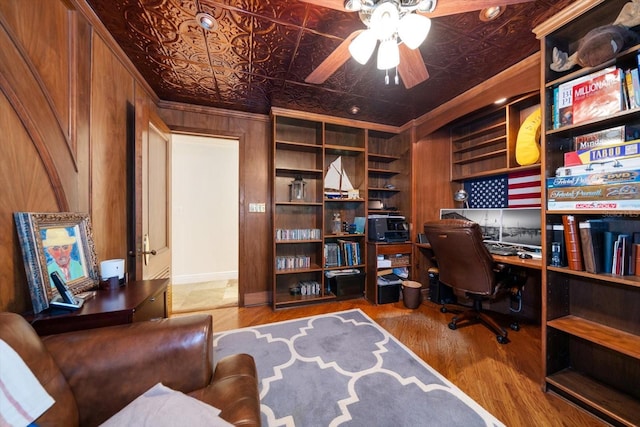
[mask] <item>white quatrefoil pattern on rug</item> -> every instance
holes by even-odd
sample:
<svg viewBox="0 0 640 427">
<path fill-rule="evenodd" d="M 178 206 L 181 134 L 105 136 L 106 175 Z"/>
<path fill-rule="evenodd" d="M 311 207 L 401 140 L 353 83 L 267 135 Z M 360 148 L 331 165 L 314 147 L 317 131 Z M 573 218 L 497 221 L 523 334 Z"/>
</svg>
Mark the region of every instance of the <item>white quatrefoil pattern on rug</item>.
<svg viewBox="0 0 640 427">
<path fill-rule="evenodd" d="M 327 426 L 465 426 L 504 426 L 499 421 L 393 337 L 359 309 L 345 311 L 219 333 L 214 336 L 215 360 L 234 353 L 249 353 L 255 358 L 260 382 L 262 421 L 264 426 L 296 426 L 300 427 Z"/>
</svg>

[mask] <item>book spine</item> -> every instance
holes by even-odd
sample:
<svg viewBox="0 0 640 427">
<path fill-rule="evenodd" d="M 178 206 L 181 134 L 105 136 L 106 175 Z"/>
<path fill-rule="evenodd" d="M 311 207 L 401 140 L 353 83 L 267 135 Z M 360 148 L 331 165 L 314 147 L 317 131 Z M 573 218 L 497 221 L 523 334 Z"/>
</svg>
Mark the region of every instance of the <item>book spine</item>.
<svg viewBox="0 0 640 427">
<path fill-rule="evenodd" d="M 585 221 L 583 221 L 578 223 L 582 251 L 584 263 L 584 270 L 591 273 L 596 273 L 595 259 L 594 254 L 594 249 L 592 241 L 591 230 L 591 224 Z"/>
<path fill-rule="evenodd" d="M 617 238 L 616 233 L 609 231 L 605 231 L 603 239 L 603 261 L 604 259 L 603 269 L 605 272 L 610 273 L 613 271 L 613 265 L 614 243 Z"/>
<path fill-rule="evenodd" d="M 567 253 L 567 257 L 568 267 L 573 270 L 580 271 L 584 271 L 584 266 L 582 258 L 582 253 L 577 221 L 573 215 L 563 215 L 562 217 L 564 229 L 564 234 Z"/>
<path fill-rule="evenodd" d="M 634 243 L 632 247 L 632 251 L 634 263 L 633 272 L 634 275 L 640 275 L 640 244 L 636 243 Z"/>
</svg>

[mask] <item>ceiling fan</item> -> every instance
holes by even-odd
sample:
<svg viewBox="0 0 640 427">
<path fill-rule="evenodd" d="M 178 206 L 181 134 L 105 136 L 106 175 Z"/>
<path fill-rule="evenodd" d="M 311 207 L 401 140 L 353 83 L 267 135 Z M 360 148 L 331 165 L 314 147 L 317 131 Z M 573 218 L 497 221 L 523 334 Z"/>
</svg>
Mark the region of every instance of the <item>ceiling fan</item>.
<svg viewBox="0 0 640 427">
<path fill-rule="evenodd" d="M 358 12 L 361 20 L 367 28 L 353 32 L 304 80 L 308 83 L 317 84 L 323 83 L 351 57 L 361 64 L 367 63 L 379 42 L 377 57 L 377 68 L 386 71 L 385 82 L 389 83 L 388 69 L 396 68 L 395 83 L 398 84 L 398 74 L 402 80 L 404 85 L 408 89 L 428 79 L 429 75 L 418 47 L 422 44 L 430 29 L 430 18 L 486 9 L 498 6 L 529 2 L 534 0 L 441 0 L 440 5 L 437 0 L 301 0 L 301 1 L 332 9 L 349 12 Z"/>
</svg>

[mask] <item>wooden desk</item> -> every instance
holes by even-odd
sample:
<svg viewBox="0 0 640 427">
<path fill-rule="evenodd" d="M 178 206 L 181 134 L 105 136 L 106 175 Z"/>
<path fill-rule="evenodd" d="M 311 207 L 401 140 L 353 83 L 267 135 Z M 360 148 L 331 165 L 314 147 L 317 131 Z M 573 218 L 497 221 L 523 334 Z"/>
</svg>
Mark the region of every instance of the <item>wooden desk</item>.
<svg viewBox="0 0 640 427">
<path fill-rule="evenodd" d="M 505 256 L 491 254 L 495 261 L 500 263 L 518 266 L 534 269 L 541 270 L 542 266 L 542 260 L 533 258 L 527 259 L 523 259 L 516 256 Z M 430 244 L 421 244 L 419 243 L 415 245 L 420 249 L 431 249 Z"/>
<path fill-rule="evenodd" d="M 157 279 L 129 282 L 116 290 L 97 290 L 95 296 L 85 301 L 81 309 L 76 311 L 67 311 L 58 309 L 54 311 L 50 309 L 36 315 L 24 315 L 39 335 L 47 335 L 79 330 L 124 324 L 156 318 L 167 317 L 167 310 L 166 293 L 169 279 Z"/>
<path fill-rule="evenodd" d="M 496 255 L 492 254 L 493 259 L 497 262 L 510 265 L 519 266 L 527 268 L 541 270 L 542 268 L 542 260 L 530 258 L 531 259 L 522 259 L 517 256 L 506 256 Z"/>
</svg>

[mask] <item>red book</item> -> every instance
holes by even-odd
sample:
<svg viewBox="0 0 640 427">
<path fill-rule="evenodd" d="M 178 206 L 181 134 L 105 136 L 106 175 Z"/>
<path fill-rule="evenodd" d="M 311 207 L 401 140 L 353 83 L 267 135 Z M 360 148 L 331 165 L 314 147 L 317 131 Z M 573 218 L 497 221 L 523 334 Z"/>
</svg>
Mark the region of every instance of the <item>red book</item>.
<svg viewBox="0 0 640 427">
<path fill-rule="evenodd" d="M 565 240 L 565 245 L 567 253 L 567 257 L 568 267 L 573 270 L 583 271 L 584 267 L 582 255 L 580 234 L 578 228 L 578 223 L 573 215 L 563 215 L 562 220 L 563 220 Z"/>
<path fill-rule="evenodd" d="M 578 84 L 573 87 L 573 124 L 575 124 L 602 117 L 606 117 L 619 112 L 623 109 L 622 86 L 621 69 L 616 69 L 607 73 Z"/>
</svg>

